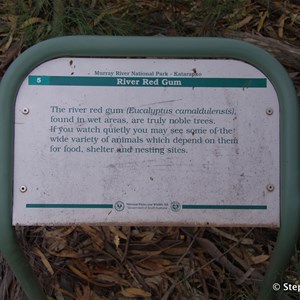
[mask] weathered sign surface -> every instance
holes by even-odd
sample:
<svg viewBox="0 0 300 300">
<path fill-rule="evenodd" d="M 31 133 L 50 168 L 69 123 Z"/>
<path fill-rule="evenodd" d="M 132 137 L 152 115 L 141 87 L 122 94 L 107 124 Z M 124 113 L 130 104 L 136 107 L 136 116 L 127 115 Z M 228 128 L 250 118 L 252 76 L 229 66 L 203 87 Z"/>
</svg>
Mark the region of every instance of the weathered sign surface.
<svg viewBox="0 0 300 300">
<path fill-rule="evenodd" d="M 280 206 L 279 153 L 279 103 L 274 87 L 262 72 L 247 63 L 228 59 L 176 59 L 82 58 L 66 57 L 48 61 L 35 68 L 24 81 L 17 96 L 15 111 L 15 139 L 13 224 L 69 224 L 73 223 L 114 224 L 142 224 L 221 225 L 239 226 L 244 225 L 278 226 Z"/>
</svg>

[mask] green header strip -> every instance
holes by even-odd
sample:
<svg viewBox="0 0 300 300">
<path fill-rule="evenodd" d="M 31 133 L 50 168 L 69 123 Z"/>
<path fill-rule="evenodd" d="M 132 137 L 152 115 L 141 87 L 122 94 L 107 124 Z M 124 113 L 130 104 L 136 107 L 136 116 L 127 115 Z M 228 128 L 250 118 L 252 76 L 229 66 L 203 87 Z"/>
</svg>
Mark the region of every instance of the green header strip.
<svg viewBox="0 0 300 300">
<path fill-rule="evenodd" d="M 182 209 L 222 209 L 243 210 L 263 210 L 267 209 L 267 206 L 265 205 L 182 205 Z"/>
<path fill-rule="evenodd" d="M 170 77 L 165 78 L 159 77 L 96 77 L 74 76 L 29 76 L 28 81 L 28 85 L 42 85 L 65 86 L 105 86 L 128 87 L 204 87 L 227 88 L 267 88 L 267 78 L 200 78 Z"/>
<path fill-rule="evenodd" d="M 238 210 L 236 209 L 243 210 L 251 210 L 249 209 L 258 210 L 263 210 L 267 209 L 267 205 L 182 205 L 182 209 L 229 209 Z M 99 208 L 104 209 L 109 208 L 113 208 L 113 204 L 26 204 L 26 208 Z"/>
<path fill-rule="evenodd" d="M 109 208 L 113 208 L 113 205 L 111 204 L 26 204 L 26 208 L 99 208 L 104 209 Z"/>
</svg>

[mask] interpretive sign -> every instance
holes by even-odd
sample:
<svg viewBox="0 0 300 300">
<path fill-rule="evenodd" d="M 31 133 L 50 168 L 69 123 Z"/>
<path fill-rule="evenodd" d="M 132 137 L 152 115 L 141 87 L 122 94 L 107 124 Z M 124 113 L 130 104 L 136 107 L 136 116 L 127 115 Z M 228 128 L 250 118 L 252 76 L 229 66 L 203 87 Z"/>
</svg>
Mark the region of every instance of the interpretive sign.
<svg viewBox="0 0 300 300">
<path fill-rule="evenodd" d="M 44 41 L 28 49 L 15 60 L 5 73 L 0 85 L 0 161 L 0 250 L 14 272 L 29 299 L 47 299 L 18 243 L 13 225 L 107 224 L 118 225 L 255 226 L 280 226 L 278 237 L 257 299 L 273 299 L 274 283 L 281 282 L 280 278 L 295 251 L 300 229 L 299 138 L 299 114 L 297 97 L 293 84 L 284 68 L 270 55 L 261 49 L 244 42 L 219 38 L 71 36 Z"/>
<path fill-rule="evenodd" d="M 280 222 L 279 125 L 279 103 L 274 87 L 260 70 L 242 61 L 230 59 L 98 58 L 63 57 L 47 61 L 35 68 L 22 83 L 17 96 L 15 108 L 13 221 L 14 225 L 87 223 L 106 224 L 142 224 L 237 225 L 278 226 Z"/>
</svg>

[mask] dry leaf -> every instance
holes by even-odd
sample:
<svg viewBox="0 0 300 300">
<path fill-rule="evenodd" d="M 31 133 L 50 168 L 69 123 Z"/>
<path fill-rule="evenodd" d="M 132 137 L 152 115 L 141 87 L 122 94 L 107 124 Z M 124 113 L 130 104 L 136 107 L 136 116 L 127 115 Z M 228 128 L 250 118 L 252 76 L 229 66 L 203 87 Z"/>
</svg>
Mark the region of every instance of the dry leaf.
<svg viewBox="0 0 300 300">
<path fill-rule="evenodd" d="M 244 283 L 244 281 L 248 279 L 255 270 L 254 268 L 249 268 L 247 272 L 246 273 L 245 272 L 243 276 L 237 279 L 235 283 L 238 285 L 240 285 Z"/>
<path fill-rule="evenodd" d="M 266 10 L 265 12 L 260 15 L 260 20 L 257 27 L 257 31 L 260 32 L 263 27 L 265 20 L 268 15 L 268 11 Z"/>
<path fill-rule="evenodd" d="M 59 229 L 50 231 L 45 230 L 44 233 L 44 235 L 48 238 L 61 238 L 66 237 L 74 231 L 76 227 L 75 226 L 71 226 L 69 227 L 63 227 Z"/>
<path fill-rule="evenodd" d="M 284 14 L 282 14 L 279 19 L 279 22 L 278 35 L 280 38 L 283 38 L 284 26 L 286 18 L 286 15 Z"/>
<path fill-rule="evenodd" d="M 78 270 L 79 269 L 85 273 L 88 277 L 92 277 L 92 271 L 88 266 L 87 264 L 86 264 L 82 261 L 78 259 L 75 260 Z"/>
<path fill-rule="evenodd" d="M 150 295 L 152 294 L 144 290 L 137 288 L 127 288 L 123 290 L 122 289 L 121 294 L 124 296 L 129 298 L 140 297 L 144 298 L 152 296 Z"/>
<path fill-rule="evenodd" d="M 60 257 L 71 258 L 78 258 L 78 253 L 72 250 L 63 250 L 59 252 L 55 252 L 48 250 L 47 251 L 48 253 L 54 256 Z"/>
<path fill-rule="evenodd" d="M 160 254 L 164 251 L 163 249 L 161 250 L 156 251 L 146 250 L 147 249 L 143 250 L 136 250 L 132 249 L 134 250 L 130 250 L 130 253 L 140 255 L 151 256 L 155 256 Z"/>
<path fill-rule="evenodd" d="M 293 79 L 299 76 L 300 74 L 300 72 L 290 72 L 289 75 L 290 78 Z"/>
<path fill-rule="evenodd" d="M 298 14 L 296 13 L 292 13 L 290 17 L 291 19 L 290 24 L 288 25 L 292 26 L 296 23 L 294 22 L 297 22 L 298 18 Z"/>
<path fill-rule="evenodd" d="M 175 248 L 171 248 L 164 250 L 164 253 L 171 255 L 181 255 L 185 253 L 186 252 L 186 248 L 182 247 L 173 247 Z"/>
<path fill-rule="evenodd" d="M 54 238 L 48 239 L 47 238 L 48 252 L 52 254 L 52 252 L 59 252 L 64 249 L 67 245 L 67 240 L 64 238 L 56 237 L 58 238 Z"/>
<path fill-rule="evenodd" d="M 25 21 L 20 25 L 19 29 L 23 29 L 27 27 L 36 23 L 42 23 L 47 22 L 44 19 L 36 17 L 33 17 Z"/>
<path fill-rule="evenodd" d="M 155 232 L 149 231 L 151 232 L 144 232 L 144 236 L 141 241 L 142 242 L 150 242 L 153 238 L 155 236 Z"/>
<path fill-rule="evenodd" d="M 1 53 L 5 53 L 9 48 L 10 47 L 13 40 L 13 34 L 12 32 L 9 36 L 8 41 L 6 43 L 1 46 L 0 51 Z"/>
<path fill-rule="evenodd" d="M 84 286 L 80 284 L 81 285 L 76 285 L 76 296 L 77 294 L 76 300 L 89 300 L 91 295 L 91 290 L 89 286 Z"/>
<path fill-rule="evenodd" d="M 254 264 L 258 264 L 266 261 L 269 259 L 269 255 L 261 254 L 263 255 L 253 256 L 252 255 L 251 260 Z"/>
<path fill-rule="evenodd" d="M 163 268 L 158 268 L 154 270 L 151 270 L 147 269 L 137 266 L 136 267 L 136 268 L 141 275 L 148 276 L 153 276 L 158 275 L 165 272 L 165 269 Z"/>
<path fill-rule="evenodd" d="M 241 244 L 246 245 L 252 245 L 254 243 L 253 239 L 248 238 L 244 238 L 240 240 L 234 236 L 217 228 L 213 227 L 209 230 L 212 231 L 217 234 L 217 235 L 222 236 L 228 239 L 233 241 L 238 242 Z"/>
<path fill-rule="evenodd" d="M 154 276 L 150 277 L 147 277 L 145 280 L 145 281 L 147 284 L 149 286 L 154 289 L 156 289 L 160 287 L 163 281 L 164 280 L 162 276 Z"/>
<path fill-rule="evenodd" d="M 248 23 L 254 18 L 252 17 L 254 16 L 250 15 L 246 17 L 242 20 L 236 24 L 228 26 L 228 29 L 234 30 L 239 29 L 246 25 Z"/>
<path fill-rule="evenodd" d="M 71 299 L 75 299 L 76 297 L 75 295 L 68 291 L 66 291 L 66 290 L 59 287 L 58 283 L 57 283 L 53 286 L 54 288 L 58 293 L 63 294 L 71 298 Z M 63 297 L 62 299 L 64 299 Z"/>
<path fill-rule="evenodd" d="M 104 249 L 103 248 L 104 243 L 99 234 L 95 229 L 90 226 L 86 225 L 82 225 L 81 227 L 85 233 L 89 235 L 94 243 L 98 246 L 98 250 Z"/>
<path fill-rule="evenodd" d="M 67 264 L 67 267 L 76 275 L 82 279 L 97 286 L 104 287 L 110 287 L 113 285 L 111 284 L 100 283 L 96 281 L 91 279 L 87 276 L 81 272 L 77 268 L 70 264 Z"/>
<path fill-rule="evenodd" d="M 89 282 L 91 281 L 86 275 L 81 272 L 77 268 L 70 264 L 67 265 L 70 270 L 75 274 L 82 279 L 83 279 Z"/>
<path fill-rule="evenodd" d="M 147 261 L 152 262 L 158 265 L 167 266 L 171 265 L 173 263 L 169 260 L 164 258 L 153 258 Z"/>
<path fill-rule="evenodd" d="M 128 286 L 130 285 L 128 281 L 122 278 L 116 273 L 112 274 L 99 274 L 96 276 L 97 280 L 101 281 L 110 282 L 121 285 Z"/>
<path fill-rule="evenodd" d="M 40 258 L 42 262 L 46 268 L 48 272 L 52 275 L 54 274 L 54 271 L 52 267 L 49 262 L 45 256 L 41 251 L 40 249 L 36 248 L 33 249 L 33 250 L 35 254 L 37 254 Z"/>
<path fill-rule="evenodd" d="M 120 238 L 125 239 L 123 240 L 127 240 L 127 238 L 125 234 L 114 226 L 109 226 L 109 228 L 112 233 Z"/>
<path fill-rule="evenodd" d="M 120 244 L 120 240 L 119 236 L 115 235 L 114 238 L 114 243 L 117 250 Z"/>
</svg>

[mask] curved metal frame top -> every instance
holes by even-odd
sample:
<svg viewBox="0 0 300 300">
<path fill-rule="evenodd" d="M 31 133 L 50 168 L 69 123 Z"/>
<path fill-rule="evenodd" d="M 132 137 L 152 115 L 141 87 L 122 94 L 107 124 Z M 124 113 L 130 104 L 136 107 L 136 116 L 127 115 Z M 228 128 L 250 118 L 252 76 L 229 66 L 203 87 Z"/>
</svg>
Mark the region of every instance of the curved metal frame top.
<svg viewBox="0 0 300 300">
<path fill-rule="evenodd" d="M 288 263 L 297 243 L 300 225 L 299 178 L 299 117 L 296 92 L 293 85 L 286 71 L 276 59 L 262 49 L 247 43 L 234 40 L 218 38 L 161 37 L 122 37 L 100 36 L 71 36 L 51 39 L 40 43 L 30 48 L 18 57 L 5 73 L 0 86 L 0 135 L 1 139 L 0 150 L 1 165 L 0 170 L 0 249 L 17 277 L 29 299 L 45 299 L 44 294 L 31 268 L 18 244 L 12 224 L 12 200 L 14 149 L 13 139 L 14 131 L 14 110 L 17 94 L 21 84 L 28 74 L 36 67 L 45 61 L 64 56 L 85 57 L 150 57 L 217 58 L 232 58 L 246 62 L 261 70 L 272 83 L 278 96 L 280 109 L 280 136 L 281 224 L 275 248 L 263 283 L 260 292 L 259 299 L 272 299 L 272 284 L 277 280 Z"/>
</svg>

